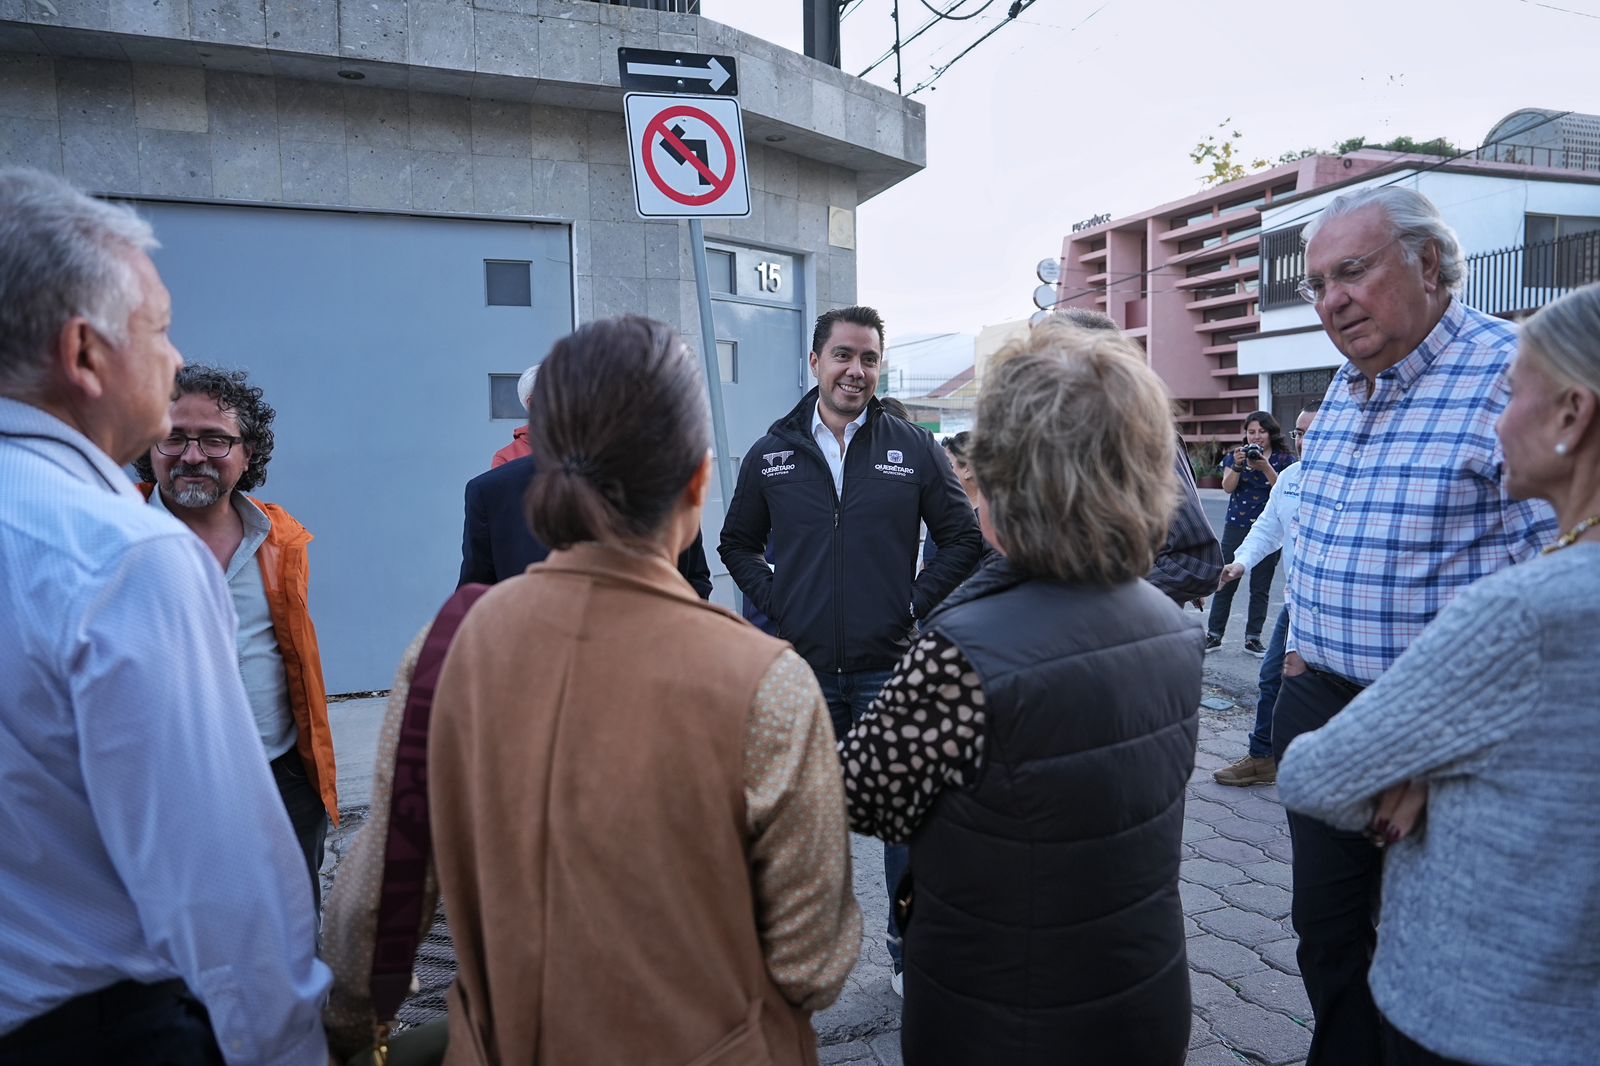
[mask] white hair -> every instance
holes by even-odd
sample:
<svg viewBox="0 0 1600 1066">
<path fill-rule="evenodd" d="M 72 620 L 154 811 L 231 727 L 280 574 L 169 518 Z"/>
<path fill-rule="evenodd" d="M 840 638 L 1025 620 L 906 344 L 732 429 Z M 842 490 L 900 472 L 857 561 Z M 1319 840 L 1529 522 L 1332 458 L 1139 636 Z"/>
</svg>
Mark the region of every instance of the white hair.
<svg viewBox="0 0 1600 1066">
<path fill-rule="evenodd" d="M 1523 323 L 1520 332 L 1519 358 L 1531 351 L 1556 378 L 1600 394 L 1600 283 L 1592 283 L 1569 293 L 1544 307 Z"/>
<path fill-rule="evenodd" d="M 1439 253 L 1439 280 L 1451 293 L 1459 293 L 1465 280 L 1465 257 L 1458 238 L 1431 200 L 1415 190 L 1398 186 L 1381 186 L 1359 190 L 1336 197 L 1305 229 L 1301 238 L 1307 245 L 1328 221 L 1374 206 L 1381 209 L 1391 224 L 1408 260 L 1416 262 L 1426 245 L 1431 242 Z"/>
<path fill-rule="evenodd" d="M 0 168 L 0 394 L 31 396 L 41 389 L 52 352 L 63 327 L 71 319 L 81 315 L 114 346 L 126 344 L 129 319 L 143 298 L 142 287 L 128 255 L 159 248 L 151 226 L 127 207 L 92 199 L 61 179 L 34 169 Z"/>
<path fill-rule="evenodd" d="M 538 365 L 528 367 L 520 376 L 517 385 L 517 395 L 524 409 L 528 409 L 538 370 Z"/>
</svg>

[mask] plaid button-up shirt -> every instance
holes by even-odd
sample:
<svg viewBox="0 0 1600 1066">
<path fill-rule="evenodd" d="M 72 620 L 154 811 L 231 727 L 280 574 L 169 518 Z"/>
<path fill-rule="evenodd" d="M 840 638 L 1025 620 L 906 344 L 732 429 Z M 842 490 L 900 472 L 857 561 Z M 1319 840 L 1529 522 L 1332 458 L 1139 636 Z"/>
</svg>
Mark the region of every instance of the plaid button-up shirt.
<svg viewBox="0 0 1600 1066">
<path fill-rule="evenodd" d="M 1364 684 L 1376 680 L 1457 592 L 1481 578 L 1530 556 L 1557 534 L 1553 511 L 1543 502 L 1513 502 L 1501 483 L 1503 458 L 1493 427 L 1510 399 L 1505 375 L 1517 344 L 1513 326 L 1453 300 L 1438 324 L 1412 354 L 1377 376 L 1370 398 L 1365 377 L 1350 363 L 1336 373 L 1306 444 L 1294 579 L 1293 644 L 1309 665 Z"/>
</svg>

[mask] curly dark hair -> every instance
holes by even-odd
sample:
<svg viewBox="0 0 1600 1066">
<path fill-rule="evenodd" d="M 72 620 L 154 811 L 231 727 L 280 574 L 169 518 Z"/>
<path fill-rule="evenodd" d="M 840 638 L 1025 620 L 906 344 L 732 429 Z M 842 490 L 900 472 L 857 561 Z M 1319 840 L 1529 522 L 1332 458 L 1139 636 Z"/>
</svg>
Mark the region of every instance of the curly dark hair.
<svg viewBox="0 0 1600 1066">
<path fill-rule="evenodd" d="M 177 374 L 173 399 L 192 394 L 205 394 L 214 399 L 222 410 L 233 413 L 238 420 L 243 444 L 252 450 L 250 462 L 235 487 L 240 491 L 251 490 L 266 482 L 266 470 L 274 449 L 275 437 L 271 427 L 276 415 L 275 409 L 263 399 L 263 389 L 250 384 L 247 371 L 226 369 L 200 364 L 187 364 Z M 154 470 L 148 452 L 135 461 L 134 465 L 141 482 L 155 482 Z"/>
</svg>

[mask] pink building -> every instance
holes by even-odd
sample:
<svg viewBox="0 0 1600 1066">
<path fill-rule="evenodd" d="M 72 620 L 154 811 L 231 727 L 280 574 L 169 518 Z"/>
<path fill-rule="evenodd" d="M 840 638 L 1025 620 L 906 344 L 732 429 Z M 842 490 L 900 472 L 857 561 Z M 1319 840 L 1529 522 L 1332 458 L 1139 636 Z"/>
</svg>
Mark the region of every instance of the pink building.
<svg viewBox="0 0 1600 1066">
<path fill-rule="evenodd" d="M 1079 306 L 1104 311 L 1130 336 L 1146 347 L 1150 363 L 1177 400 L 1179 428 L 1188 442 L 1233 441 L 1243 434 L 1243 417 L 1260 406 L 1257 376 L 1238 373 L 1238 338 L 1258 332 L 1259 233 L 1261 209 L 1291 195 L 1352 178 L 1394 159 L 1392 153 L 1364 149 L 1345 156 L 1317 155 L 1252 174 L 1183 199 L 1069 234 L 1063 244 L 1058 306 Z"/>
</svg>

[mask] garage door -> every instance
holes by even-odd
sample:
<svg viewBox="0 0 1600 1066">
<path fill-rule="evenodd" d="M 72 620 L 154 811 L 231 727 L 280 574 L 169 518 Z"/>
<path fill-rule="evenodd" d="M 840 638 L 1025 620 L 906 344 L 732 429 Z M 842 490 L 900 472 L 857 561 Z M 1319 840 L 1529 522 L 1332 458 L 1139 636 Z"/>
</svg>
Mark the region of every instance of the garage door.
<svg viewBox="0 0 1600 1066">
<path fill-rule="evenodd" d="M 258 497 L 282 505 L 313 531 L 311 606 L 320 635 L 329 690 L 334 693 L 389 688 L 401 651 L 453 590 L 460 560 L 463 487 L 510 438 L 519 412 L 491 409 L 491 377 L 518 374 L 574 327 L 569 228 L 558 225 L 224 206 L 144 203 L 138 207 L 152 221 L 163 246 L 154 256 L 174 299 L 174 338 L 188 361 L 246 368 L 278 411 L 276 452 Z"/>
</svg>

